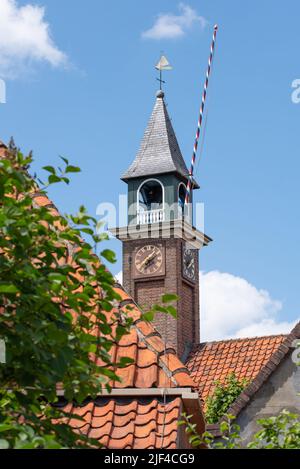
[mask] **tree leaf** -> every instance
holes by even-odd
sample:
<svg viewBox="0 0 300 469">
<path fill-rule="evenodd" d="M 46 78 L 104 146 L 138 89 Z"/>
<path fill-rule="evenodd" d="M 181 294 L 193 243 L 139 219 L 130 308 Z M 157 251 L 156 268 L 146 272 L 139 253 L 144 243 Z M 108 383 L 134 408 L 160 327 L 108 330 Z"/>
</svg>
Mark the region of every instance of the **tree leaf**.
<svg viewBox="0 0 300 469">
<path fill-rule="evenodd" d="M 112 263 L 116 263 L 116 256 L 114 252 L 110 250 L 107 249 L 101 252 L 101 256 L 109 262 Z"/>
<path fill-rule="evenodd" d="M 55 168 L 51 166 L 46 166 L 42 168 L 44 169 L 44 170 L 54 175 L 56 174 Z"/>
<path fill-rule="evenodd" d="M 0 449 L 7 449 L 9 448 L 9 444 L 7 440 L 4 439 L 0 439 Z"/>
<path fill-rule="evenodd" d="M 13 294 L 15 294 L 19 292 L 18 288 L 14 285 L 10 284 L 1 284 L 0 282 L 0 293 Z"/>
<path fill-rule="evenodd" d="M 65 171 L 67 173 L 80 173 L 81 171 L 82 170 L 78 167 L 70 165 L 68 165 Z"/>
<path fill-rule="evenodd" d="M 173 294 L 166 294 L 162 296 L 162 301 L 164 304 L 173 302 L 177 302 L 179 299 L 179 297 L 177 295 Z"/>
<path fill-rule="evenodd" d="M 61 182 L 61 178 L 55 174 L 51 174 L 53 175 L 49 176 L 48 180 L 49 184 L 52 184 Z"/>
<path fill-rule="evenodd" d="M 66 165 L 70 165 L 69 164 L 68 158 L 67 160 L 65 157 L 60 156 L 60 158 Z"/>
</svg>

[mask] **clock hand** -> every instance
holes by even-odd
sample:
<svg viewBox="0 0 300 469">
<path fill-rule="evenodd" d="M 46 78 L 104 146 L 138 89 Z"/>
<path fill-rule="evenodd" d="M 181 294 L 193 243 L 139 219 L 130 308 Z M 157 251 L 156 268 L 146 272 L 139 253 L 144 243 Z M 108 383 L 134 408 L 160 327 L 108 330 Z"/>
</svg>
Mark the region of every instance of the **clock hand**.
<svg viewBox="0 0 300 469">
<path fill-rule="evenodd" d="M 147 267 L 152 264 L 155 259 L 157 256 L 157 254 L 155 254 L 151 259 L 150 258 L 146 264 Z"/>
<path fill-rule="evenodd" d="M 143 267 L 148 264 L 149 261 L 156 257 L 156 254 L 151 253 L 150 255 L 145 258 L 141 265 L 141 267 Z"/>
<path fill-rule="evenodd" d="M 153 253 L 152 253 L 146 257 L 142 263 L 142 265 L 146 264 L 151 257 L 152 257 Z"/>
</svg>

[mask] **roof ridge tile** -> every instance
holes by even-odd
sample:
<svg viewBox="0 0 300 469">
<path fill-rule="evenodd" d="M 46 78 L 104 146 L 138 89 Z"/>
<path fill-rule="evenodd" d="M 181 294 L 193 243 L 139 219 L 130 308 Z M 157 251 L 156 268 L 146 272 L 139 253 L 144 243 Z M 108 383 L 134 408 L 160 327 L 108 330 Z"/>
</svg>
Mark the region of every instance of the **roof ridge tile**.
<svg viewBox="0 0 300 469">
<path fill-rule="evenodd" d="M 196 345 L 192 353 L 199 348 L 211 345 L 215 345 L 231 343 L 235 343 L 249 341 L 261 340 L 273 338 L 285 338 L 289 336 L 289 334 L 273 334 L 275 335 L 259 336 L 240 338 L 233 338 L 216 340 L 204 342 L 200 342 L 202 343 Z"/>
</svg>

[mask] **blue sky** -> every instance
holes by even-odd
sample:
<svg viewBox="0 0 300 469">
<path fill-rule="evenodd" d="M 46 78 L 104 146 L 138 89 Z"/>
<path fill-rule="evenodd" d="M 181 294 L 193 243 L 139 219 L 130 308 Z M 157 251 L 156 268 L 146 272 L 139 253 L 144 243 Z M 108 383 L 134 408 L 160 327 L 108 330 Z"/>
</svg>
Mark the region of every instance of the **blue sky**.
<svg viewBox="0 0 300 469">
<path fill-rule="evenodd" d="M 157 84 L 154 66 L 163 50 L 174 67 L 166 76 L 166 101 L 181 148 L 189 165 L 213 26 L 217 22 L 220 28 L 213 76 L 209 95 L 207 128 L 204 149 L 196 176 L 202 187 L 195 199 L 205 203 L 205 229 L 215 242 L 201 254 L 201 270 L 207 273 L 203 283 L 215 298 L 219 296 L 221 300 L 209 308 L 210 300 L 206 300 L 206 317 L 216 314 L 209 330 L 218 328 L 219 314 L 224 322 L 239 309 L 241 324 L 232 323 L 231 329 L 217 331 L 216 338 L 235 334 L 245 327 L 248 333 L 273 333 L 286 328 L 299 317 L 300 305 L 299 287 L 300 271 L 298 248 L 300 240 L 299 195 L 299 130 L 300 106 L 291 101 L 292 81 L 300 77 L 298 46 L 300 39 L 299 25 L 300 5 L 298 1 L 276 2 L 270 0 L 246 2 L 235 0 L 188 0 L 183 3 L 195 12 L 194 20 L 182 19 L 186 10 L 175 1 L 112 1 L 30 0 L 32 4 L 46 7 L 45 15 L 41 22 L 48 22 L 53 43 L 38 35 L 39 46 L 45 40 L 44 48 L 35 48 L 34 41 L 21 51 L 16 44 L 5 44 L 10 36 L 0 38 L 0 78 L 5 78 L 7 89 L 7 103 L 0 106 L 0 138 L 6 142 L 12 134 L 23 151 L 34 150 L 36 172 L 45 164 L 59 164 L 59 155 L 65 156 L 82 168 L 82 173 L 74 177 L 71 186 L 52 189 L 51 196 L 62 212 L 75 211 L 83 202 L 93 215 L 99 203 L 106 201 L 117 203 L 119 193 L 126 193 L 126 186 L 118 179 L 136 154 L 146 124 L 152 110 Z M 166 14 L 183 32 L 168 32 L 178 37 L 142 37 L 142 33 L 153 27 L 159 14 Z M 250 299 L 249 287 L 255 298 L 249 310 L 242 307 Z M 26 0 L 14 3 L 14 12 L 30 3 Z M 114 240 L 111 244 L 121 258 L 120 243 Z M 8 5 L 13 0 L 0 0 L 0 10 Z M 232 305 L 232 292 L 240 301 Z M 121 268 L 121 262 L 113 268 L 116 274 Z"/>
</svg>

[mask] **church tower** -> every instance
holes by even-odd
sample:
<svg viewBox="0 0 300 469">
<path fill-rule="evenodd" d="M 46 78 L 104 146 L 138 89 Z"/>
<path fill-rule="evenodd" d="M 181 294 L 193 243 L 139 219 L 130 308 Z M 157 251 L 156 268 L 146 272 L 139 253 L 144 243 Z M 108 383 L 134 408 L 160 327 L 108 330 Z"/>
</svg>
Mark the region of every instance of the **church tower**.
<svg viewBox="0 0 300 469">
<path fill-rule="evenodd" d="M 159 313 L 155 319 L 154 325 L 166 341 L 166 345 L 174 348 L 179 356 L 184 360 L 194 345 L 200 342 L 199 307 L 199 250 L 212 240 L 193 227 L 193 199 L 192 194 L 189 206 L 185 205 L 186 190 L 189 173 L 181 153 L 164 100 L 164 93 L 160 90 L 157 94 L 153 111 L 136 158 L 121 178 L 128 186 L 128 226 L 112 230 L 112 234 L 123 242 L 123 287 L 146 312 L 154 303 L 159 303 L 162 295 L 166 293 L 175 294 L 180 298 L 176 306 L 178 315 L 177 319 Z M 197 182 L 193 180 L 193 189 L 199 189 Z"/>
</svg>

